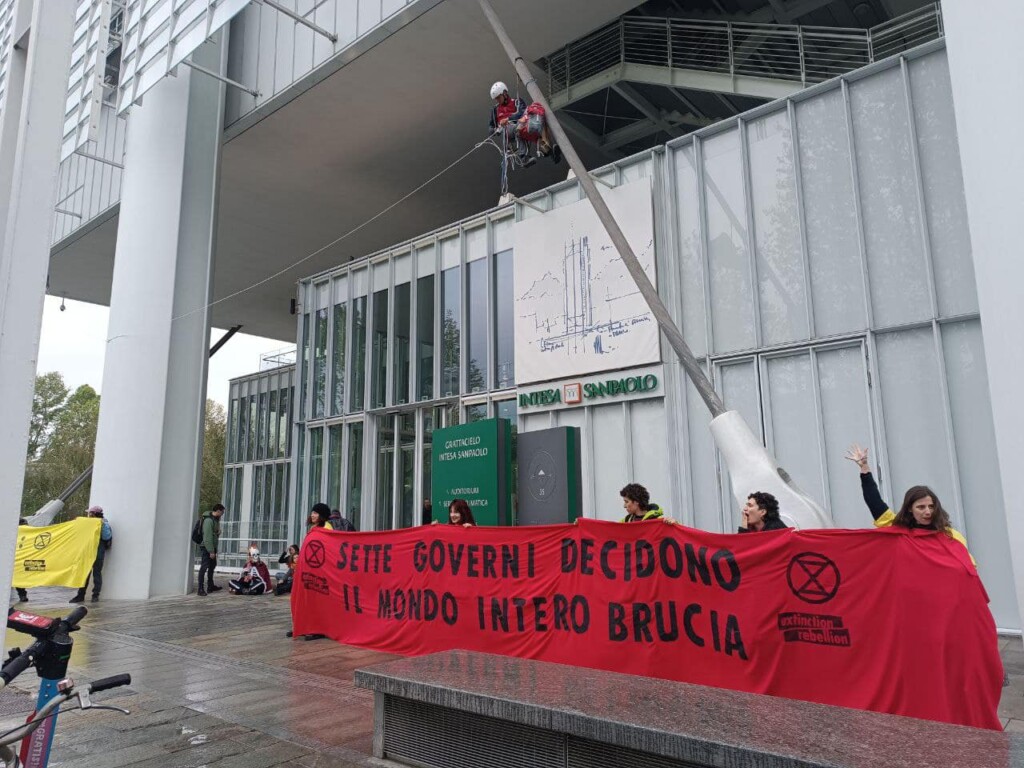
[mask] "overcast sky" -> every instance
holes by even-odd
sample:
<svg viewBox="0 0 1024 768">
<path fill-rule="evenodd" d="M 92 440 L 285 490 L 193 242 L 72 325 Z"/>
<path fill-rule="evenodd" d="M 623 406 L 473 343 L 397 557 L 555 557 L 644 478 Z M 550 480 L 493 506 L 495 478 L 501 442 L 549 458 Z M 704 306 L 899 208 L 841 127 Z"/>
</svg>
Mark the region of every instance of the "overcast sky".
<svg viewBox="0 0 1024 768">
<path fill-rule="evenodd" d="M 107 328 L 108 308 L 82 302 L 66 301 L 66 311 L 60 312 L 61 299 L 57 297 L 46 297 L 39 354 L 38 373 L 57 371 L 64 375 L 65 384 L 72 390 L 83 384 L 88 384 L 96 390 L 101 391 Z M 259 371 L 261 354 L 294 346 L 275 340 L 248 335 L 239 332 L 210 361 L 208 381 L 208 396 L 223 405 L 227 404 L 229 379 Z M 224 332 L 216 328 L 210 336 L 214 340 L 219 339 Z"/>
</svg>

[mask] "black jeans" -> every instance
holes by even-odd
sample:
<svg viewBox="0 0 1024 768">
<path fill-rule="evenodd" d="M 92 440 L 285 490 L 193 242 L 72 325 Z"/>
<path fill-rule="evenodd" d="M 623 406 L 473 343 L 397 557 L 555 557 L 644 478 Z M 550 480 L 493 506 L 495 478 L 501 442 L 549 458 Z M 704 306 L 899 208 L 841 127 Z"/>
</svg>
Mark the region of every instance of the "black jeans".
<svg viewBox="0 0 1024 768">
<path fill-rule="evenodd" d="M 87 577 L 85 585 L 79 589 L 78 595 L 83 599 L 88 589 L 91 578 L 93 585 L 92 594 L 94 598 L 98 598 L 102 588 L 102 570 L 105 559 L 105 550 L 101 549 L 92 567 L 91 575 Z"/>
<path fill-rule="evenodd" d="M 200 590 L 204 589 L 204 575 L 206 579 L 206 588 L 212 588 L 214 585 L 214 572 L 216 560 L 211 557 L 210 553 L 206 548 L 201 546 L 200 548 L 201 556 L 201 561 L 198 579 L 198 587 Z"/>
</svg>

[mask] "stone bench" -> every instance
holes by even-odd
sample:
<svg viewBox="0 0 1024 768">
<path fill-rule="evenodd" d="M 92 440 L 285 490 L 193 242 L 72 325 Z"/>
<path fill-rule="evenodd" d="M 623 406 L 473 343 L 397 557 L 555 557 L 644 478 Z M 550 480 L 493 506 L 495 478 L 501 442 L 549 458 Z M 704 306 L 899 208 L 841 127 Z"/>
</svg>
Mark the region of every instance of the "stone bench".
<svg viewBox="0 0 1024 768">
<path fill-rule="evenodd" d="M 483 766 L 487 768 L 594 768 L 720 768 L 1006 768 L 1024 765 L 1024 736 L 629 675 L 479 653 L 455 651 L 389 662 L 355 671 L 355 685 L 375 691 L 374 756 L 399 763 L 432 768 Z"/>
</svg>

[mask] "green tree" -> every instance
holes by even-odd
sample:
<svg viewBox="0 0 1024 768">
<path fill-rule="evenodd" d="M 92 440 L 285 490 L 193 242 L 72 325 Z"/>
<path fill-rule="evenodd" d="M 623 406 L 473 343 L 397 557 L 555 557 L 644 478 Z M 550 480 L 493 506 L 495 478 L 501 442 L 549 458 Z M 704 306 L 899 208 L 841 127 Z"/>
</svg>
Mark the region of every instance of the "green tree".
<svg viewBox="0 0 1024 768">
<path fill-rule="evenodd" d="M 50 420 L 49 425 L 43 433 L 45 440 L 26 466 L 25 486 L 22 501 L 22 515 L 31 515 L 48 501 L 59 496 L 72 481 L 93 464 L 100 403 L 100 397 L 90 385 L 83 385 L 75 390 Z M 86 482 L 76 494 L 76 499 L 82 500 L 82 506 L 89 496 L 90 483 Z"/>
<path fill-rule="evenodd" d="M 30 459 L 36 457 L 45 445 L 51 433 L 54 423 L 70 393 L 60 372 L 49 372 L 36 377 L 27 454 Z"/>
<path fill-rule="evenodd" d="M 223 482 L 227 421 L 224 407 L 212 400 L 207 398 L 205 411 L 204 445 L 200 486 L 200 510 L 208 510 L 221 500 Z"/>
</svg>

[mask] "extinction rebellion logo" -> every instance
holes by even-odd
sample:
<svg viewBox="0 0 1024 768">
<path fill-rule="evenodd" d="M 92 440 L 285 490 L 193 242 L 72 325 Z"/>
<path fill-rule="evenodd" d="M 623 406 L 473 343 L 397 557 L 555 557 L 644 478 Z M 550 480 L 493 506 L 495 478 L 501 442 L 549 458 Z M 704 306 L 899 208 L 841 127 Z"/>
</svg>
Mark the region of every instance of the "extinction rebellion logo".
<svg viewBox="0 0 1024 768">
<path fill-rule="evenodd" d="M 805 552 L 792 557 L 787 570 L 787 582 L 790 590 L 798 599 L 811 604 L 822 604 L 831 601 L 837 593 L 841 582 L 840 572 L 835 562 L 819 553 Z M 838 647 L 851 647 L 850 630 L 845 627 L 841 616 L 795 612 L 783 612 L 777 616 L 778 626 L 785 642 L 799 642 Z"/>
<path fill-rule="evenodd" d="M 43 550 L 51 543 L 51 533 L 41 533 L 34 538 L 34 548 L 37 550 Z"/>
<path fill-rule="evenodd" d="M 307 565 L 312 568 L 319 568 L 323 566 L 325 562 L 325 549 L 322 542 L 313 540 L 307 543 L 304 549 L 304 558 Z"/>
</svg>

